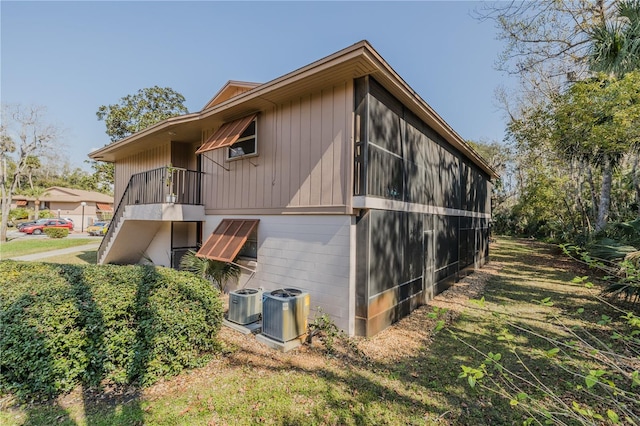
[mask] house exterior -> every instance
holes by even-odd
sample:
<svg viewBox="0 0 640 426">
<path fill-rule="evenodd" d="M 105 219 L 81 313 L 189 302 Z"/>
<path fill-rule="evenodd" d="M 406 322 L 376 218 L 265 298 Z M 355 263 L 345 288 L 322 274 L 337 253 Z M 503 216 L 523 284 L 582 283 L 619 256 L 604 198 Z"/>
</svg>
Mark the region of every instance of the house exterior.
<svg viewBox="0 0 640 426">
<path fill-rule="evenodd" d="M 244 268 L 239 287 L 260 287 L 267 291 L 291 287 L 310 292 L 312 309 L 320 307 L 349 335 L 372 336 L 452 284 L 460 275 L 483 265 L 488 259 L 491 181 L 496 172 L 402 80 L 367 41 L 362 41 L 265 84 L 229 81 L 199 112 L 172 118 L 89 154 L 93 160 L 115 162 L 115 200 L 119 199 L 112 224 L 99 250 L 99 263 L 135 263 L 150 259 L 155 265 L 176 266 L 185 250 L 197 248 L 199 256 L 238 263 Z"/>
<path fill-rule="evenodd" d="M 51 187 L 46 189 L 41 196 L 37 197 L 22 195 L 12 195 L 12 208 L 22 207 L 34 209 L 38 202 L 38 210 L 48 210 L 58 217 L 72 219 L 77 230 L 81 230 L 83 218 L 85 227 L 97 220 L 106 220 L 110 219 L 113 212 L 114 200 L 112 196 L 94 191 L 90 191 L 61 187 Z"/>
</svg>

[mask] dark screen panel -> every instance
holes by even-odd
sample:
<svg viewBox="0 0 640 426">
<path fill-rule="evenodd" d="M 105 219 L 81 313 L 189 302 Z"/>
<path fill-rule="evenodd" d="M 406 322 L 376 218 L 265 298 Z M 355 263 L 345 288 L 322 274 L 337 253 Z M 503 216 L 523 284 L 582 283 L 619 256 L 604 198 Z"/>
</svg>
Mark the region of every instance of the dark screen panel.
<svg viewBox="0 0 640 426">
<path fill-rule="evenodd" d="M 371 218 L 370 254 L 369 277 L 369 295 L 370 297 L 396 286 L 401 283 L 402 263 L 402 239 L 401 234 L 402 216 L 402 212 L 392 211 L 371 210 L 370 214 Z"/>
<path fill-rule="evenodd" d="M 369 132 L 368 139 L 370 143 L 373 143 L 397 155 L 402 155 L 401 138 L 401 117 L 372 95 L 369 99 Z"/>
<path fill-rule="evenodd" d="M 458 261 L 459 233 L 458 216 L 435 216 L 434 222 L 435 228 L 435 233 L 436 269 L 441 269 Z"/>
<path fill-rule="evenodd" d="M 369 256 L 369 249 L 370 221 L 371 213 L 368 212 L 357 220 L 356 225 L 356 316 L 363 318 L 367 318 L 369 272 L 368 262 Z"/>
<path fill-rule="evenodd" d="M 414 280 L 422 276 L 424 264 L 423 232 L 422 215 L 418 213 L 404 213 L 403 216 L 405 226 L 403 242 L 403 255 L 404 265 L 402 277 L 402 282 Z"/>
<path fill-rule="evenodd" d="M 386 198 L 399 200 L 403 199 L 404 190 L 403 173 L 403 160 L 380 149 L 375 146 L 369 145 L 368 150 L 367 176 L 368 186 L 368 194 Z"/>
</svg>

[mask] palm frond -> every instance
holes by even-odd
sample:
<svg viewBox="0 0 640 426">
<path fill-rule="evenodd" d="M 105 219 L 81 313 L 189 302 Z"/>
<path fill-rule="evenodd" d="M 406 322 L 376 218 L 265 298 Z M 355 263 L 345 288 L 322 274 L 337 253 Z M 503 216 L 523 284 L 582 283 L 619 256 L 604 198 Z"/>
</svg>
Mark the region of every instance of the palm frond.
<svg viewBox="0 0 640 426">
<path fill-rule="evenodd" d="M 222 292 L 226 292 L 228 284 L 233 281 L 237 281 L 240 276 L 241 272 L 240 268 L 234 263 L 229 263 L 198 257 L 195 251 L 189 250 L 182 258 L 180 264 L 180 269 L 191 272 L 209 281 Z"/>
</svg>

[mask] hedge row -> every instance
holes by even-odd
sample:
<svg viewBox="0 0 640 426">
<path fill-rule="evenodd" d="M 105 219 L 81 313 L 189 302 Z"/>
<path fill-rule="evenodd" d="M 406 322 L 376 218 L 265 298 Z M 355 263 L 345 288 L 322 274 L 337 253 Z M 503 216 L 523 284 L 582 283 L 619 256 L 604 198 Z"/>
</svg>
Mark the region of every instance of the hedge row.
<svg viewBox="0 0 640 426">
<path fill-rule="evenodd" d="M 3 261 L 0 268 L 0 392 L 10 392 L 21 398 L 49 398 L 70 390 L 79 384 L 90 387 L 98 386 L 105 381 L 120 384 L 148 385 L 160 378 L 175 375 L 183 369 L 202 365 L 217 348 L 216 337 L 222 322 L 222 304 L 219 292 L 208 282 L 188 273 L 150 266 L 68 265 Z"/>
</svg>

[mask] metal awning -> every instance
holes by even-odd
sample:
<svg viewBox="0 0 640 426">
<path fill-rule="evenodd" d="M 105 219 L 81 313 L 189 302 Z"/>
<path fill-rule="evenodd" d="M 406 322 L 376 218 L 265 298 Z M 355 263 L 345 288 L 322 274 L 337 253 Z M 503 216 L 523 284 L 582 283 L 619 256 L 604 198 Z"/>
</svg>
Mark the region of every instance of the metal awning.
<svg viewBox="0 0 640 426">
<path fill-rule="evenodd" d="M 196 154 L 200 154 L 217 149 L 227 147 L 233 145 L 238 140 L 240 136 L 257 116 L 257 114 L 252 114 L 252 115 L 224 124 L 206 140 L 202 146 L 196 151 Z"/>
<path fill-rule="evenodd" d="M 222 221 L 197 252 L 196 256 L 224 262 L 233 262 L 235 258 L 250 235 L 259 223 L 259 219 L 223 219 Z"/>
<path fill-rule="evenodd" d="M 97 201 L 96 205 L 98 210 L 108 212 L 113 211 L 113 207 L 109 204 L 103 203 L 98 203 Z"/>
</svg>

